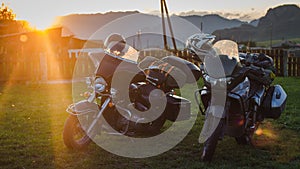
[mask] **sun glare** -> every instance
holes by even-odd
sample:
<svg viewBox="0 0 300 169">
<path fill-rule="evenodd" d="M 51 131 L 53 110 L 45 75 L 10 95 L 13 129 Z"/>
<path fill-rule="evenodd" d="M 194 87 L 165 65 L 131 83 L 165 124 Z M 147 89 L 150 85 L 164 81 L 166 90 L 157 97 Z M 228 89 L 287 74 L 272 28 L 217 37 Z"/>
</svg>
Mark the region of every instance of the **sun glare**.
<svg viewBox="0 0 300 169">
<path fill-rule="evenodd" d="M 265 128 L 267 129 L 258 128 L 255 132 L 255 134 L 259 136 L 263 135 L 269 138 L 276 139 L 277 137 L 277 136 L 273 130 L 271 129 Z"/>
<path fill-rule="evenodd" d="M 35 21 L 37 20 L 33 21 L 29 20 L 30 26 L 31 29 L 36 30 L 42 31 L 47 29 L 51 27 L 50 24 L 45 21 L 44 22 L 42 18 L 41 17 L 41 21 Z"/>
</svg>

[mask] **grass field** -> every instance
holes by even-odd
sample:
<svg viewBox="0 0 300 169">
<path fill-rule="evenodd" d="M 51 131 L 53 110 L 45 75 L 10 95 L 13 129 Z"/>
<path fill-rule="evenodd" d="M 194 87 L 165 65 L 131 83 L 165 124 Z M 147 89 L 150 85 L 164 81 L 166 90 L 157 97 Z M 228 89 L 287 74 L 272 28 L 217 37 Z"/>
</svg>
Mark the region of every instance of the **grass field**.
<svg viewBox="0 0 300 169">
<path fill-rule="evenodd" d="M 207 164 L 200 162 L 201 149 L 203 145 L 198 143 L 198 138 L 203 122 L 203 117 L 199 116 L 192 130 L 189 134 L 182 142 L 172 149 L 158 156 L 142 159 L 132 159 L 117 156 L 106 151 L 94 144 L 91 144 L 88 150 L 83 152 L 68 150 L 63 143 L 62 137 L 62 133 L 64 122 L 68 115 L 65 111 L 68 104 L 72 103 L 72 99 L 71 84 L 56 84 L 48 85 L 44 84 L 40 85 L 34 84 L 27 85 L 21 84 L 4 84 L 0 85 L 0 169 L 25 168 L 39 168 L 43 169 L 52 168 L 78 168 L 82 169 L 99 168 L 226 168 L 230 169 L 235 168 L 300 168 L 300 98 L 300 78 L 277 78 L 276 82 L 282 85 L 288 94 L 288 99 L 286 111 L 277 121 L 271 120 L 265 121 L 261 127 L 263 134 L 259 136 L 255 136 L 255 147 L 237 145 L 233 138 L 226 137 L 223 141 L 219 143 L 212 164 Z"/>
<path fill-rule="evenodd" d="M 270 40 L 266 41 L 261 41 L 256 43 L 257 46 L 264 47 L 270 47 Z M 293 38 L 289 39 L 286 40 L 288 40 L 299 44 L 300 42 L 300 38 Z M 280 43 L 284 40 L 280 39 L 282 40 L 272 40 L 272 45 L 275 45 Z"/>
</svg>

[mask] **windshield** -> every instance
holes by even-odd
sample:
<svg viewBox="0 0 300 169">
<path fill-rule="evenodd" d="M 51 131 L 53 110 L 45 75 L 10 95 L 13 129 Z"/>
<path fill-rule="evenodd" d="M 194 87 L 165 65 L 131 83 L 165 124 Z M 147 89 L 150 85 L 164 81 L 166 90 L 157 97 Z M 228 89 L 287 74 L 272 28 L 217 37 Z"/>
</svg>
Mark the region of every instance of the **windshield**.
<svg viewBox="0 0 300 169">
<path fill-rule="evenodd" d="M 234 59 L 233 58 L 237 60 L 237 62 L 239 62 L 239 58 L 238 45 L 236 42 L 229 40 L 223 40 L 216 42 L 213 46 L 213 47 L 218 54 L 219 55 L 227 55 L 230 59 Z"/>
<path fill-rule="evenodd" d="M 132 61 L 137 62 L 139 57 L 139 52 L 135 49 L 132 47 L 128 45 L 126 45 L 126 49 L 125 49 L 126 51 L 123 56 L 121 56 L 122 58 Z"/>
<path fill-rule="evenodd" d="M 122 53 L 121 53 L 117 51 L 110 51 L 105 49 L 103 50 L 96 50 L 91 52 L 90 51 L 88 55 L 93 64 L 95 68 L 97 68 L 102 60 L 103 56 L 107 54 L 112 55 L 110 56 L 115 57 L 126 61 L 133 62 L 137 62 L 139 58 L 139 52 L 131 46 L 127 44 L 126 43 L 125 48 Z"/>
<path fill-rule="evenodd" d="M 239 58 L 238 47 L 237 43 L 229 40 L 222 40 L 217 42 L 213 45 L 213 49 L 208 56 L 205 57 L 204 62 L 206 72 L 212 77 L 216 78 L 220 78 L 227 77 L 231 76 L 234 70 L 238 64 L 239 62 Z"/>
<path fill-rule="evenodd" d="M 128 44 L 121 43 L 122 44 L 122 48 L 125 48 L 121 51 L 115 50 L 113 50 L 115 46 L 120 45 L 120 42 L 119 44 L 118 42 L 114 44 L 113 42 L 109 44 L 112 46 L 108 46 L 107 49 L 105 49 L 106 52 L 117 57 L 118 57 L 128 60 L 132 61 L 137 62 L 138 58 L 139 54 L 138 56 L 138 51 L 132 47 L 132 46 L 127 43 Z"/>
</svg>

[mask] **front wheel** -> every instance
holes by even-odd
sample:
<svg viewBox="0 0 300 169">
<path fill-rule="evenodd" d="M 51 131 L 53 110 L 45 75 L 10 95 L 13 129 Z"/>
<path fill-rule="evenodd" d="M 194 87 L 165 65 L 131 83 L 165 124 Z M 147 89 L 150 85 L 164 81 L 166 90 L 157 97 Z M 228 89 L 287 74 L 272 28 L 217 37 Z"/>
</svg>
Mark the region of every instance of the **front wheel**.
<svg viewBox="0 0 300 169">
<path fill-rule="evenodd" d="M 259 125 L 259 123 L 256 123 L 253 128 L 247 128 L 245 134 L 241 135 L 243 136 L 235 137 L 236 142 L 241 145 L 248 145 L 252 146 L 254 145 L 253 142 L 253 137 L 254 133 L 257 129 Z"/>
<path fill-rule="evenodd" d="M 217 144 L 220 137 L 223 131 L 224 121 L 224 119 L 220 119 L 218 124 L 216 128 L 209 138 L 204 142 L 204 146 L 202 156 L 201 155 L 201 160 L 205 162 L 210 162 L 212 160 Z M 216 117 L 211 117 L 214 118 Z M 211 114 L 210 116 L 212 116 Z"/>
<path fill-rule="evenodd" d="M 252 138 L 253 134 L 243 134 L 242 136 L 236 137 L 235 138 L 236 142 L 241 145 L 253 145 Z"/>
<path fill-rule="evenodd" d="M 70 115 L 67 119 L 64 126 L 63 137 L 64 143 L 68 148 L 73 149 L 79 150 L 83 150 L 87 148 L 91 141 L 91 140 L 89 137 L 82 128 L 80 123 L 77 117 L 72 115 Z"/>
</svg>

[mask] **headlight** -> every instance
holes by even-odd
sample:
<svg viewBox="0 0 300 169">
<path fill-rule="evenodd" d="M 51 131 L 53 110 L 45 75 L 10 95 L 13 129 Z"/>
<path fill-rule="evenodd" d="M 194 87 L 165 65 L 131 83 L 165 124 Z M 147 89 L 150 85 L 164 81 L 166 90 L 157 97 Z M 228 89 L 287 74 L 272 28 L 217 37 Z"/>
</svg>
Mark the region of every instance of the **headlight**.
<svg viewBox="0 0 300 169">
<path fill-rule="evenodd" d="M 92 82 L 92 78 L 90 77 L 86 77 L 85 80 L 87 86 L 91 86 Z"/>
<path fill-rule="evenodd" d="M 231 82 L 231 77 L 226 77 L 228 78 L 222 78 L 218 79 L 219 83 L 221 87 L 226 87 L 228 83 L 229 85 Z"/>
<path fill-rule="evenodd" d="M 208 75 L 207 75 L 203 78 L 206 78 L 204 79 L 212 85 L 210 86 L 214 86 L 218 84 L 222 87 L 226 87 L 228 83 L 229 85 L 231 81 L 231 77 L 223 78 L 216 79 L 211 77 Z"/>
<path fill-rule="evenodd" d="M 114 96 L 117 94 L 117 90 L 115 88 L 111 88 L 110 91 L 111 95 Z"/>
<path fill-rule="evenodd" d="M 105 80 L 101 77 L 97 77 L 95 80 L 94 85 L 94 89 L 96 93 L 100 93 L 104 91 L 105 89 L 107 84 Z"/>
<path fill-rule="evenodd" d="M 205 78 L 205 80 L 211 84 L 213 86 L 217 84 L 217 79 L 213 78 L 208 75 L 206 75 Z"/>
</svg>

